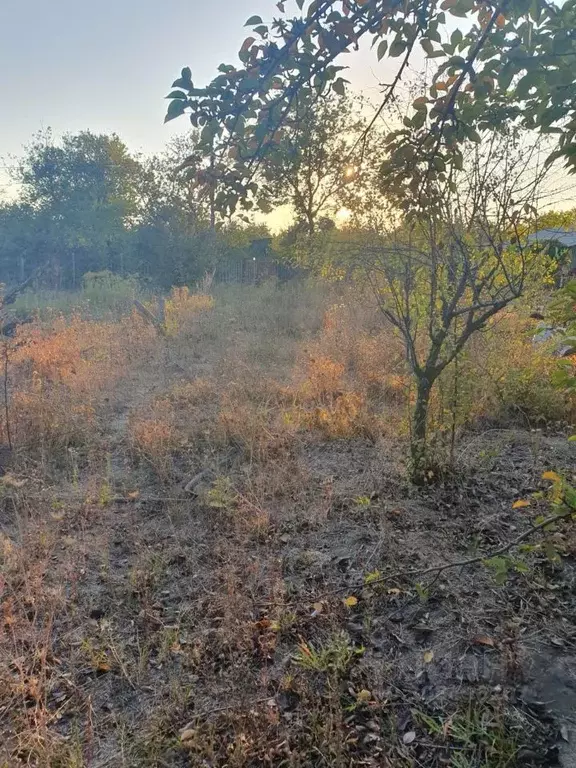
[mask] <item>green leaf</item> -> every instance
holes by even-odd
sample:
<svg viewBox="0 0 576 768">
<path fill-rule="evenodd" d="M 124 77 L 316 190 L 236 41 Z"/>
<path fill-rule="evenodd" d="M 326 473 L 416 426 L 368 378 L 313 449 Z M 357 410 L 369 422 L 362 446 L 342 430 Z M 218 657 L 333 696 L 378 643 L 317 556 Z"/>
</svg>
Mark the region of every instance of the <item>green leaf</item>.
<svg viewBox="0 0 576 768">
<path fill-rule="evenodd" d="M 547 558 L 550 562 L 554 562 L 560 559 L 553 543 L 548 539 L 544 543 L 544 550 Z"/>
<path fill-rule="evenodd" d="M 501 586 L 506 583 L 507 579 L 507 573 L 503 572 L 497 572 L 494 576 L 494 580 L 495 584 Z"/>
<path fill-rule="evenodd" d="M 332 84 L 332 90 L 340 96 L 344 96 L 346 91 L 346 85 L 345 87 L 346 81 L 342 78 L 337 78 Z"/>
<path fill-rule="evenodd" d="M 269 214 L 272 210 L 272 205 L 267 199 L 263 198 L 258 201 L 258 208 L 265 214 Z"/>
<path fill-rule="evenodd" d="M 498 75 L 498 84 L 500 88 L 505 92 L 510 86 L 514 76 L 514 69 L 510 66 L 504 66 L 502 70 Z"/>
<path fill-rule="evenodd" d="M 163 122 L 166 123 L 182 115 L 185 111 L 186 103 L 180 99 L 173 99 L 168 106 L 167 113 Z"/>
<path fill-rule="evenodd" d="M 187 90 L 191 90 L 193 88 L 193 84 L 191 80 L 186 80 L 182 78 L 179 78 L 173 82 L 171 88 L 182 88 Z"/>
<path fill-rule="evenodd" d="M 187 99 L 187 95 L 182 91 L 173 91 L 164 98 L 169 99 L 178 99 L 185 100 Z"/>
<path fill-rule="evenodd" d="M 417 129 L 419 129 L 423 127 L 426 121 L 427 114 L 426 109 L 422 110 L 423 109 L 416 111 L 411 121 L 412 126 Z"/>
<path fill-rule="evenodd" d="M 541 76 L 539 71 L 533 71 L 528 73 L 521 78 L 516 87 L 516 96 L 521 99 L 527 97 L 531 89 L 538 86 L 541 82 Z"/>
<path fill-rule="evenodd" d="M 423 49 L 426 53 L 428 55 L 432 55 L 434 52 L 434 47 L 431 41 L 432 40 L 430 40 L 426 38 L 421 38 L 420 43 Z"/>
<path fill-rule="evenodd" d="M 433 160 L 433 165 L 436 170 L 440 172 L 445 172 L 446 168 L 444 160 L 440 156 L 436 156 Z"/>
<path fill-rule="evenodd" d="M 296 0 L 296 2 L 298 6 L 299 9 L 302 10 L 304 3 L 305 0 Z"/>
<path fill-rule="evenodd" d="M 455 16 L 465 18 L 472 9 L 475 3 L 474 0 L 459 0 L 456 4 L 448 9 L 451 14 Z"/>
<path fill-rule="evenodd" d="M 379 62 L 385 55 L 387 51 L 388 47 L 388 41 L 386 40 L 382 40 L 379 44 L 377 50 L 377 56 Z"/>
<path fill-rule="evenodd" d="M 476 143 L 480 143 L 481 141 L 481 137 L 479 133 L 473 128 L 471 126 L 467 126 L 466 129 L 466 133 L 468 138 L 472 141 Z"/>
<path fill-rule="evenodd" d="M 389 54 L 392 57 L 397 57 L 401 55 L 406 49 L 407 45 L 405 40 L 401 37 L 397 36 L 392 43 L 390 47 Z"/>
<path fill-rule="evenodd" d="M 214 138 L 217 134 L 219 132 L 220 128 L 218 120 L 213 119 L 204 127 L 201 133 L 200 138 L 201 142 L 208 144 L 210 145 Z"/>
<path fill-rule="evenodd" d="M 263 23 L 263 19 L 258 15 L 253 15 L 246 21 L 244 26 L 253 26 L 257 24 L 261 24 Z"/>
<path fill-rule="evenodd" d="M 374 571 L 367 574 L 366 575 L 364 579 L 364 583 L 367 585 L 379 580 L 381 577 L 381 573 L 378 569 Z"/>
<path fill-rule="evenodd" d="M 462 40 L 463 40 L 463 36 L 462 32 L 458 29 L 452 33 L 450 40 L 451 40 L 451 42 L 452 46 L 457 47 Z"/>
</svg>

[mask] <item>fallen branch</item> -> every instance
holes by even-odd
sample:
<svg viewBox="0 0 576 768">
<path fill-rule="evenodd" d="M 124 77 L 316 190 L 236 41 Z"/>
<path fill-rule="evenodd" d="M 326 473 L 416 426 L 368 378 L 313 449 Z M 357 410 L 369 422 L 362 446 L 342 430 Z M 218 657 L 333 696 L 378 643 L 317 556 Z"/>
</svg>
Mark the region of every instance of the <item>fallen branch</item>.
<svg viewBox="0 0 576 768">
<path fill-rule="evenodd" d="M 208 469 L 204 469 L 191 478 L 185 485 L 183 490 L 187 493 L 192 493 L 202 480 L 206 477 L 212 474 L 212 470 Z"/>
<path fill-rule="evenodd" d="M 368 585 L 365 580 L 355 585 L 347 585 L 315 595 L 315 601 L 343 592 L 350 592 L 377 584 L 414 576 L 423 576 L 434 574 L 434 581 L 446 570 L 463 567 L 487 561 L 505 554 L 519 545 L 537 532 L 555 523 L 570 517 L 576 517 L 576 513 L 572 508 L 562 513 L 550 516 L 518 536 L 506 544 L 491 552 L 438 566 L 433 566 L 423 569 L 413 569 L 380 576 L 370 580 Z M 259 606 L 285 606 L 291 603 L 258 603 Z"/>
<path fill-rule="evenodd" d="M 133 303 L 135 307 L 141 316 L 147 321 L 152 324 L 161 335 L 164 336 L 166 335 L 166 330 L 164 325 L 162 321 L 155 316 L 151 311 L 142 304 L 139 300 L 135 299 Z"/>
<path fill-rule="evenodd" d="M 27 288 L 36 277 L 39 277 L 47 266 L 47 262 L 36 268 L 30 275 L 28 278 L 0 298 L 0 308 L 4 308 L 4 307 L 14 303 L 19 295 Z"/>
<path fill-rule="evenodd" d="M 439 566 L 430 567 L 424 570 L 415 569 L 411 571 L 407 571 L 376 579 L 370 582 L 371 584 L 403 576 L 418 575 L 422 576 L 433 573 L 438 575 L 446 570 L 454 568 L 462 567 L 485 561 L 505 554 L 529 538 L 538 531 L 561 520 L 566 519 L 571 516 L 575 516 L 576 512 L 572 509 L 563 513 L 551 516 L 519 535 L 514 539 L 493 552 L 486 554 L 472 557 L 465 560 L 449 563 Z"/>
</svg>

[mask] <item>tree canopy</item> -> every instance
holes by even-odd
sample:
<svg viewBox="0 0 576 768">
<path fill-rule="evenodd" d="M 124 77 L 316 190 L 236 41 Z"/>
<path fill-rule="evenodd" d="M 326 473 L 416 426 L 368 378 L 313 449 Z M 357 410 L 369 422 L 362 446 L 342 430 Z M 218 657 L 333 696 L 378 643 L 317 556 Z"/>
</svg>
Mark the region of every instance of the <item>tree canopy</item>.
<svg viewBox="0 0 576 768">
<path fill-rule="evenodd" d="M 132 153 L 118 136 L 83 131 L 75 134 L 65 134 L 59 141 L 48 131 L 36 135 L 12 170 L 20 192 L 15 199 L 0 204 L 0 266 L 3 282 L 10 284 L 22 282 L 41 267 L 43 285 L 58 289 L 79 288 L 86 273 L 109 271 L 123 275 L 134 274 L 164 287 L 196 281 L 222 257 L 241 258 L 241 251 L 224 236 L 211 231 L 207 206 L 195 181 L 177 169 L 195 147 L 194 134 L 168 146 L 164 155 L 145 158 Z"/>
<path fill-rule="evenodd" d="M 386 57 L 397 61 L 395 76 L 385 88 L 377 114 L 390 102 L 417 48 L 421 48 L 435 69 L 426 90 L 414 100 L 410 114 L 404 118 L 402 127 L 388 135 L 389 162 L 381 168 L 391 184 L 408 179 L 408 192 L 416 202 L 425 185 L 462 167 L 461 143 L 480 140 L 483 131 L 496 130 L 509 120 L 528 129 L 559 134 L 555 155 L 563 157 L 571 171 L 576 171 L 576 88 L 573 72 L 576 55 L 576 1 L 570 0 L 560 5 L 546 0 L 503 0 L 499 2 L 467 0 L 295 0 L 301 14 L 290 18 L 285 1 L 276 3 L 277 15 L 269 23 L 254 15 L 245 24 L 252 30 L 239 50 L 240 65 L 222 64 L 211 84 L 199 88 L 186 66 L 169 94 L 167 121 L 189 112 L 191 123 L 201 130 L 201 143 L 205 153 L 219 151 L 215 171 L 224 186 L 217 202 L 221 208 L 231 210 L 259 190 L 255 171 L 262 159 L 280 143 L 295 100 L 305 94 L 311 103 L 330 90 L 340 95 L 346 92 L 344 53 L 358 47 L 361 40 L 370 40 L 378 60 Z M 464 30 L 449 31 L 451 19 L 461 20 Z"/>
</svg>

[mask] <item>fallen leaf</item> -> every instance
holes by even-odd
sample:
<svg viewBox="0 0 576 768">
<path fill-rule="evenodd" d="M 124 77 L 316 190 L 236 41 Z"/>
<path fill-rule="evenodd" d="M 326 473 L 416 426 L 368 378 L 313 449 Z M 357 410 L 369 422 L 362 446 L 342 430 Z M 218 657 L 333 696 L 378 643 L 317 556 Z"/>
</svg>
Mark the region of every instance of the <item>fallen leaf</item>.
<svg viewBox="0 0 576 768">
<path fill-rule="evenodd" d="M 472 641 L 473 644 L 482 645 L 490 647 L 495 647 L 495 642 L 491 637 L 483 635 L 478 635 L 473 638 Z"/>
<path fill-rule="evenodd" d="M 434 652 L 431 650 L 427 650 L 423 655 L 423 659 L 426 664 L 428 664 L 432 662 L 434 658 Z"/>
<path fill-rule="evenodd" d="M 348 607 L 353 607 L 357 605 L 358 601 L 358 599 L 354 596 L 349 596 L 343 600 L 344 604 Z"/>
<path fill-rule="evenodd" d="M 256 629 L 264 631 L 265 630 L 269 629 L 271 625 L 271 621 L 267 618 L 264 618 L 254 623 L 254 625 Z"/>
<path fill-rule="evenodd" d="M 413 743 L 416 738 L 416 734 L 415 731 L 407 731 L 403 736 L 403 743 L 407 745 Z"/>
<path fill-rule="evenodd" d="M 357 700 L 360 702 L 367 702 L 371 700 L 372 696 L 372 692 L 366 689 L 362 689 L 357 695 Z"/>
<path fill-rule="evenodd" d="M 6 473 L 2 479 L 3 484 L 17 489 L 22 487 L 28 482 L 24 479 L 20 481 L 9 473 Z"/>
<path fill-rule="evenodd" d="M 398 588 L 391 588 L 387 590 L 387 594 L 395 596 L 401 594 L 401 590 Z"/>
<path fill-rule="evenodd" d="M 515 509 L 527 507 L 531 506 L 530 505 L 530 501 L 526 500 L 517 500 L 512 504 L 512 508 Z"/>
<path fill-rule="evenodd" d="M 180 736 L 181 742 L 190 741 L 195 737 L 195 730 L 191 729 L 186 729 L 181 732 Z"/>
<path fill-rule="evenodd" d="M 133 499 L 139 498 L 140 492 L 137 490 L 129 493 L 128 494 L 128 498 Z"/>
<path fill-rule="evenodd" d="M 556 472 L 552 471 L 547 471 L 542 474 L 542 479 L 547 480 L 548 480 L 555 482 L 561 482 L 561 478 L 560 477 Z"/>
<path fill-rule="evenodd" d="M 317 602 L 313 604 L 313 608 L 314 614 L 315 615 L 321 614 L 323 610 L 323 605 L 321 602 Z"/>
</svg>

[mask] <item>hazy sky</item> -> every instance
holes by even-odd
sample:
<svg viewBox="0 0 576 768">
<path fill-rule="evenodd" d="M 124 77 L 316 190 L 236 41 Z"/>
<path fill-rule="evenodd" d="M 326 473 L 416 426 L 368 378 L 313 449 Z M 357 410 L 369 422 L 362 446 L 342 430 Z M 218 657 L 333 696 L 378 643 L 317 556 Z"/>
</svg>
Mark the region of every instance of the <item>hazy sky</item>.
<svg viewBox="0 0 576 768">
<path fill-rule="evenodd" d="M 236 53 L 249 30 L 242 27 L 249 16 L 259 12 L 266 19 L 276 12 L 274 0 L 41 0 L 0 0 L 0 156 L 18 152 L 35 131 L 51 126 L 57 133 L 89 128 L 95 131 L 117 132 L 131 147 L 154 151 L 160 149 L 171 133 L 186 130 L 184 119 L 164 128 L 162 122 L 166 105 L 163 99 L 182 66 L 192 67 L 193 79 L 203 84 L 214 76 L 220 62 L 236 62 Z M 368 66 L 366 82 L 374 85 L 378 82 Z M 371 56 L 368 65 L 375 65 L 375 57 Z"/>
<path fill-rule="evenodd" d="M 250 14 L 274 8 L 270 0 L 91 0 L 0 0 L 0 155 L 17 151 L 39 128 L 51 126 L 58 132 L 89 128 L 95 131 L 116 132 L 133 147 L 149 150 L 159 149 L 174 128 L 162 126 L 166 103 L 162 100 L 183 65 L 191 65 L 195 79 L 202 83 L 213 76 L 219 63 L 233 60 L 243 38 L 243 24 Z"/>
</svg>

